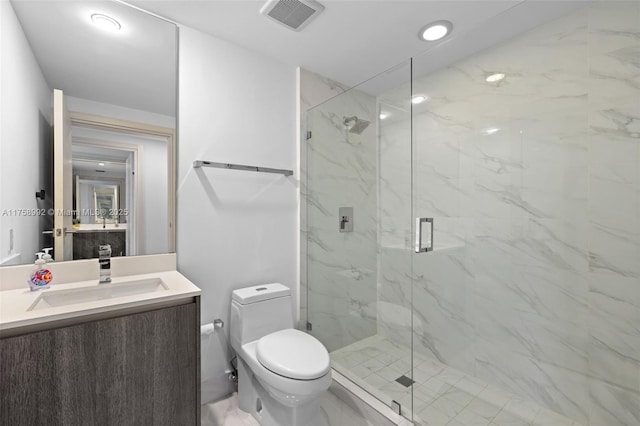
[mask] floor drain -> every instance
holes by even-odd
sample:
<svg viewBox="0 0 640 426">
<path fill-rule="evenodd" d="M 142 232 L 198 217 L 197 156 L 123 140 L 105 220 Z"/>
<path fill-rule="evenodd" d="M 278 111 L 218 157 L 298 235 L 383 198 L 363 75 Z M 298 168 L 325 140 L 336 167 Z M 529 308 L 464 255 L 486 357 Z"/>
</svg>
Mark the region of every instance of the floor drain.
<svg viewBox="0 0 640 426">
<path fill-rule="evenodd" d="M 405 375 L 403 375 L 398 378 L 395 381 L 406 387 L 408 387 L 412 385 L 415 381 Z"/>
</svg>

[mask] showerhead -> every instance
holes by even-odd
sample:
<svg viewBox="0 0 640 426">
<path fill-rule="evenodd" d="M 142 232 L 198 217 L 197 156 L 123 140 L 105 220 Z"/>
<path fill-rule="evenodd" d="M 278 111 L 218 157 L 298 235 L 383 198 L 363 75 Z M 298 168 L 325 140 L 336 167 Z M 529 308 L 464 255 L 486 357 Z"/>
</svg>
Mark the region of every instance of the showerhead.
<svg viewBox="0 0 640 426">
<path fill-rule="evenodd" d="M 343 117 L 344 119 L 343 123 L 347 128 L 350 133 L 360 134 L 369 126 L 370 122 L 366 120 L 360 119 L 356 116 L 351 117 Z"/>
</svg>

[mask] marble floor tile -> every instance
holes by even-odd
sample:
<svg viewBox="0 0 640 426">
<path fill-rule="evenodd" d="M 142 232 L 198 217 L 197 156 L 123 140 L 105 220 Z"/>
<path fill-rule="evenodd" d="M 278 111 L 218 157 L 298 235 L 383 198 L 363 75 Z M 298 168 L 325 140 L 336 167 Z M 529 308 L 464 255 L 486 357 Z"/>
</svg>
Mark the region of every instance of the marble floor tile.
<svg viewBox="0 0 640 426">
<path fill-rule="evenodd" d="M 201 426 L 259 426 L 259 424 L 250 414 L 243 411 L 238 408 L 238 404 L 237 393 L 235 393 L 225 399 L 211 403 L 202 406 L 202 415 Z"/>
<path fill-rule="evenodd" d="M 410 350 L 379 335 L 375 335 L 335 351 L 331 353 L 332 363 L 335 369 L 351 378 L 357 378 L 356 383 L 385 403 L 390 405 L 392 400 L 400 402 L 403 415 L 418 425 L 441 426 L 517 426 L 521 425 L 534 426 L 580 426 L 578 423 L 559 414 L 545 409 L 534 403 L 432 359 L 417 356 L 414 360 L 413 376 L 411 373 Z M 404 387 L 394 380 L 403 374 L 412 377 L 415 381 L 411 387 Z M 382 352 L 371 350 L 376 345 Z"/>
<path fill-rule="evenodd" d="M 250 414 L 243 411 L 238 408 L 238 401 L 237 392 L 222 400 L 207 404 L 202 406 L 202 417 L 201 426 L 259 426 L 259 423 Z M 378 425 L 350 407 L 337 396 L 330 392 L 326 392 L 321 403 L 321 413 L 318 426 L 378 426 Z"/>
</svg>

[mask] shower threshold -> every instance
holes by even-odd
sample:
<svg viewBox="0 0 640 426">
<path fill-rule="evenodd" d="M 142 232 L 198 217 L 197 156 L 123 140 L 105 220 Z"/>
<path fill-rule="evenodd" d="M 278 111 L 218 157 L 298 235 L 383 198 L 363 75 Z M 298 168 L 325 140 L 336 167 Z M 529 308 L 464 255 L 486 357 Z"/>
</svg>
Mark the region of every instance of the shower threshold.
<svg viewBox="0 0 640 426">
<path fill-rule="evenodd" d="M 446 426 L 520 426 L 582 426 L 580 423 L 542 407 L 534 402 L 508 392 L 439 362 L 418 354 L 414 354 L 414 373 L 411 377 L 411 350 L 380 335 L 375 335 L 331 352 L 331 361 L 333 368 L 363 389 L 389 406 L 393 400 L 400 404 L 403 416 L 414 421 L 415 425 Z M 413 379 L 413 385 L 401 378 L 401 383 L 396 380 L 403 376 Z"/>
</svg>

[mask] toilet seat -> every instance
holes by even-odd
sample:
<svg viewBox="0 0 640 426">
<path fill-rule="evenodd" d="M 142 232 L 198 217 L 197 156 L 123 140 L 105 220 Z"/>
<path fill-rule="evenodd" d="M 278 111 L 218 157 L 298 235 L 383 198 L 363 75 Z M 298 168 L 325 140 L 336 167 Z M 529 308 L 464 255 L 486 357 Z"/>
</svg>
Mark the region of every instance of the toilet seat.
<svg viewBox="0 0 640 426">
<path fill-rule="evenodd" d="M 267 335 L 258 340 L 256 351 L 257 360 L 262 366 L 276 374 L 289 378 L 301 380 L 313 380 L 324 376 L 330 369 L 330 359 L 327 350 L 319 341 L 309 334 L 293 329 L 285 329 Z"/>
</svg>

